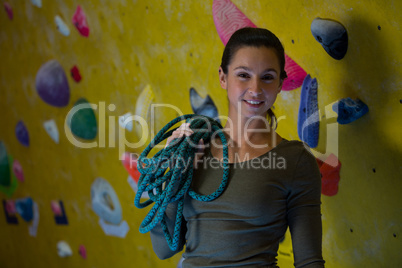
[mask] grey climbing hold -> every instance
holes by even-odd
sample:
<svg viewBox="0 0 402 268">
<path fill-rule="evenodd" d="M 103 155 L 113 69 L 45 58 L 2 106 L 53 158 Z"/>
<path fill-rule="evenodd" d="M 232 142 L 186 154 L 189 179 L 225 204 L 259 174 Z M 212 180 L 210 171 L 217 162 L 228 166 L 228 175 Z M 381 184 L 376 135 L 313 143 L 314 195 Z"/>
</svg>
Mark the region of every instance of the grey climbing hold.
<svg viewBox="0 0 402 268">
<path fill-rule="evenodd" d="M 220 122 L 219 118 L 219 114 L 215 105 L 213 101 L 208 94 L 205 98 L 201 97 L 194 88 L 190 88 L 190 101 L 193 112 L 198 115 L 202 115 L 210 117 Z"/>
<path fill-rule="evenodd" d="M 339 60 L 345 57 L 348 47 L 348 37 L 346 29 L 342 24 L 336 21 L 329 19 L 323 19 L 318 17 L 313 20 L 311 27 L 311 31 L 314 37 L 322 46 L 329 55 L 335 59 Z"/>
</svg>

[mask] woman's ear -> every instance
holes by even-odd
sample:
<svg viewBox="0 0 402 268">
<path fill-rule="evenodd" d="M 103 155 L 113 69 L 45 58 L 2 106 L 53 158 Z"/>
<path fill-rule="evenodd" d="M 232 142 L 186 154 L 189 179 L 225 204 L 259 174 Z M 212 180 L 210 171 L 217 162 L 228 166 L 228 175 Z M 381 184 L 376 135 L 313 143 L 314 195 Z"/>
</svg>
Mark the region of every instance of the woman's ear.
<svg viewBox="0 0 402 268">
<path fill-rule="evenodd" d="M 227 88 L 227 77 L 225 73 L 223 71 L 222 67 L 219 67 L 219 79 L 221 87 L 226 90 Z"/>
<path fill-rule="evenodd" d="M 283 81 L 281 78 L 280 83 L 278 89 L 278 93 L 277 91 L 278 95 L 280 93 L 282 89 L 284 79 Z"/>
</svg>

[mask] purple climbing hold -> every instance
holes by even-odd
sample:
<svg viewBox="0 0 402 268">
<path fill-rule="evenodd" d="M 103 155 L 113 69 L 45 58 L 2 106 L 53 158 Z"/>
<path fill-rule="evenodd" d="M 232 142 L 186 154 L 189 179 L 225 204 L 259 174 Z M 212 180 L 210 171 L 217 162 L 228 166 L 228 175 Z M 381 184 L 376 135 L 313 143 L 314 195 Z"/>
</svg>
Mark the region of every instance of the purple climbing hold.
<svg viewBox="0 0 402 268">
<path fill-rule="evenodd" d="M 64 107 L 69 103 L 70 95 L 70 91 L 68 83 L 67 77 L 60 63 L 56 60 L 51 60 L 46 63 L 42 65 L 38 72 L 36 76 L 36 89 L 40 97 L 47 103 L 53 106 L 60 107 Z"/>
<path fill-rule="evenodd" d="M 341 99 L 341 100 L 336 103 L 333 104 L 333 110 L 338 113 L 337 123 L 341 124 L 347 124 L 352 122 L 356 120 L 366 114 L 369 110 L 368 106 L 363 102 L 359 99 L 354 100 L 348 97 L 348 98 Z"/>
<path fill-rule="evenodd" d="M 312 79 L 310 75 L 307 75 L 304 80 L 301 90 L 301 96 L 299 109 L 298 120 L 298 126 L 297 124 L 299 138 L 303 141 L 308 144 L 309 147 L 313 148 L 317 147 L 318 143 L 319 131 L 319 116 L 317 94 L 318 84 L 316 78 Z"/>
<path fill-rule="evenodd" d="M 348 47 L 348 37 L 346 29 L 343 25 L 336 21 L 329 19 L 322 19 L 318 17 L 313 20 L 311 27 L 311 31 L 314 37 L 322 46 L 329 55 L 333 58 L 337 60 L 342 59 L 345 55 L 347 51 Z"/>
<path fill-rule="evenodd" d="M 29 142 L 30 144 L 29 138 L 29 134 L 27 129 L 23 121 L 19 121 L 16 126 L 15 131 L 16 136 L 19 142 L 23 145 L 27 147 L 29 147 Z"/>
</svg>

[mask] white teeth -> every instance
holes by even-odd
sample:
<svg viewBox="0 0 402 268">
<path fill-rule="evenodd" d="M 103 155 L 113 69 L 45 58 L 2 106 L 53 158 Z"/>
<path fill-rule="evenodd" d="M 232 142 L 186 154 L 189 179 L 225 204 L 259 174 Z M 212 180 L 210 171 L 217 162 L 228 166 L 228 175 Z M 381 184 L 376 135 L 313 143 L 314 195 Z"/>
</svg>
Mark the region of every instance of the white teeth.
<svg viewBox="0 0 402 268">
<path fill-rule="evenodd" d="M 263 102 L 253 101 L 249 101 L 247 100 L 245 101 L 251 104 L 259 104 Z"/>
</svg>

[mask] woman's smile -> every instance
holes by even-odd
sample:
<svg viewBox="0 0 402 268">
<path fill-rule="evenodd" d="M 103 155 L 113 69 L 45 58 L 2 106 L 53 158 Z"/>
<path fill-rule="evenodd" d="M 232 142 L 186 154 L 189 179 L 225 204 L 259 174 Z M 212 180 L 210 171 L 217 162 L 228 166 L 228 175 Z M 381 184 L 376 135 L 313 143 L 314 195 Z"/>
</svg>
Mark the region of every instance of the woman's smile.
<svg viewBox="0 0 402 268">
<path fill-rule="evenodd" d="M 252 117 L 257 115 L 261 116 L 265 116 L 274 103 L 278 94 L 281 90 L 280 69 L 279 61 L 274 49 L 265 47 L 257 47 L 247 46 L 237 50 L 232 59 L 229 65 L 227 74 L 221 73 L 220 77 L 221 85 L 227 91 L 229 102 L 229 112 L 241 114 L 246 118 Z"/>
</svg>

